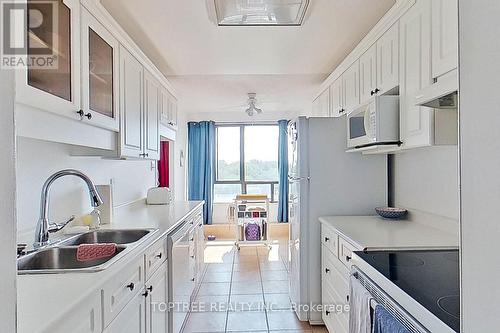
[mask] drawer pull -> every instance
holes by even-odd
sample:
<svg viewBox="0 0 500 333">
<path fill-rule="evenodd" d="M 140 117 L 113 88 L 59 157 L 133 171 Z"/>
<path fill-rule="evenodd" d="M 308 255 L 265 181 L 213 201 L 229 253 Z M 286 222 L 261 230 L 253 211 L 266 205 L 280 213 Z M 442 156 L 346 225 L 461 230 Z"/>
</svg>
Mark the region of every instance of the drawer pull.
<svg viewBox="0 0 500 333">
<path fill-rule="evenodd" d="M 351 256 L 346 256 L 346 261 L 348 262 L 353 258 Z"/>
<path fill-rule="evenodd" d="M 325 270 L 325 274 L 326 272 L 328 274 L 330 271 L 330 269 L 326 268 Z"/>
<path fill-rule="evenodd" d="M 155 256 L 156 258 L 161 259 L 162 257 L 162 253 L 161 252 Z"/>
<path fill-rule="evenodd" d="M 134 283 L 131 283 L 129 284 L 125 287 L 130 289 L 130 291 L 133 291 L 135 287 Z"/>
<path fill-rule="evenodd" d="M 149 292 L 151 292 L 153 291 L 153 286 L 152 285 L 146 288 Z"/>
<path fill-rule="evenodd" d="M 328 237 L 323 238 L 325 239 L 325 242 L 327 242 L 331 239 Z"/>
</svg>

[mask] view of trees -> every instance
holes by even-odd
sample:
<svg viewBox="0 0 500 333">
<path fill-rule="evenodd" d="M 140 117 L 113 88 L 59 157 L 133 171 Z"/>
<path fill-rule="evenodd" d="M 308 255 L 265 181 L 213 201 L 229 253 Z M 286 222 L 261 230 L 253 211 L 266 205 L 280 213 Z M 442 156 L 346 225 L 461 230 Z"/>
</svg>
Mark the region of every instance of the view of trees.
<svg viewBox="0 0 500 333">
<path fill-rule="evenodd" d="M 278 181 L 278 166 L 276 161 L 269 161 L 251 160 L 245 162 L 245 179 L 248 181 Z M 227 163 L 226 161 L 220 160 L 218 162 L 218 180 L 240 180 L 240 163 L 238 162 Z"/>
</svg>

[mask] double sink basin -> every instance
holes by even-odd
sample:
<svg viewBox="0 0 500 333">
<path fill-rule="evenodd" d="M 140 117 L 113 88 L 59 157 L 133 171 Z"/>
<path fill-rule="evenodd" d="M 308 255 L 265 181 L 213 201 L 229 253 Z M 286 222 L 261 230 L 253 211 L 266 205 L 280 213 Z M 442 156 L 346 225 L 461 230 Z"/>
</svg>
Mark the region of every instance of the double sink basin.
<svg viewBox="0 0 500 333">
<path fill-rule="evenodd" d="M 57 273 L 80 272 L 94 272 L 103 270 L 109 266 L 134 248 L 142 243 L 155 233 L 158 229 L 134 229 L 108 230 L 104 229 L 84 233 L 62 240 L 48 247 L 40 249 L 29 254 L 22 256 L 17 260 L 18 274 L 38 274 Z M 105 243 L 113 243 L 117 244 L 116 252 L 112 256 L 90 261 L 77 261 L 77 249 L 80 244 L 103 244 Z"/>
</svg>

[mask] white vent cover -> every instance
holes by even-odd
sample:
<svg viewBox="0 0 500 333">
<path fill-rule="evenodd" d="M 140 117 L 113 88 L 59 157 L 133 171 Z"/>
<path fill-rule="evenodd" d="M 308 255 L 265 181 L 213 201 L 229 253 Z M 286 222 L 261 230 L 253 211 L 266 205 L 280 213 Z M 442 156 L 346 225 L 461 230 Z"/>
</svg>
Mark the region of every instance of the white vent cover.
<svg viewBox="0 0 500 333">
<path fill-rule="evenodd" d="M 213 0 L 216 16 L 218 26 L 298 26 L 302 25 L 309 2 L 309 0 Z"/>
</svg>

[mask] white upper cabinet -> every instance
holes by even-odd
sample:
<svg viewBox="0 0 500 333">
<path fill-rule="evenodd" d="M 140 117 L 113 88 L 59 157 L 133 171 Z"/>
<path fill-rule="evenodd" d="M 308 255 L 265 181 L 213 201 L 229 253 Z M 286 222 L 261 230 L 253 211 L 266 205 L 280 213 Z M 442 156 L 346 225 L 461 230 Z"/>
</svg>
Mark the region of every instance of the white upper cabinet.
<svg viewBox="0 0 500 333">
<path fill-rule="evenodd" d="M 326 117 L 330 116 L 330 94 L 329 89 L 325 89 L 325 91 L 323 91 L 319 97 L 319 112 L 318 116 L 322 117 Z"/>
<path fill-rule="evenodd" d="M 154 78 L 152 74 L 145 70 L 139 61 L 127 50 L 123 47 L 120 47 L 120 111 L 122 115 L 120 126 L 120 132 L 119 157 L 144 158 L 155 160 L 159 159 L 159 123 L 161 99 L 159 82 Z"/>
<path fill-rule="evenodd" d="M 330 93 L 329 88 L 327 88 L 314 100 L 313 105 L 312 116 L 317 117 L 329 117 L 330 115 Z"/>
<path fill-rule="evenodd" d="M 122 46 L 120 49 L 120 110 L 121 114 L 119 155 L 123 157 L 141 157 L 143 152 L 143 119 L 142 115 L 143 111 L 143 79 L 144 73 L 143 68 L 139 61 L 134 57 Z"/>
<path fill-rule="evenodd" d="M 384 33 L 375 44 L 370 47 L 360 58 L 360 97 L 361 103 L 365 103 L 374 95 L 380 95 L 389 93 L 399 85 L 399 25 L 396 23 Z"/>
<path fill-rule="evenodd" d="M 160 86 L 158 82 L 152 74 L 145 70 L 144 79 L 144 110 L 143 114 L 144 120 L 144 151 L 142 156 L 151 159 L 159 160 L 159 146 L 160 145 L 159 128 L 160 94 L 159 96 Z"/>
<path fill-rule="evenodd" d="M 377 44 L 374 44 L 361 56 L 359 61 L 360 93 L 360 98 L 362 103 L 366 101 L 372 97 L 376 93 L 375 91 L 377 88 Z"/>
<path fill-rule="evenodd" d="M 84 8 L 82 6 L 81 13 L 81 47 L 82 89 L 82 107 L 81 118 L 86 121 L 94 125 L 115 131 L 118 131 L 119 125 L 118 90 L 119 54 L 118 56 L 119 43 L 107 29 Z"/>
<path fill-rule="evenodd" d="M 30 68 L 16 69 L 16 101 L 19 103 L 75 119 L 81 119 L 77 113 L 80 109 L 80 36 L 79 32 L 80 20 L 80 6 L 78 0 L 57 1 L 57 8 L 59 19 L 58 31 L 53 31 L 53 24 L 43 24 L 36 28 L 26 26 L 28 46 L 28 55 L 36 55 L 40 48 L 44 48 L 57 57 L 53 67 L 45 68 L 30 67 Z M 28 0 L 27 5 L 29 9 L 37 10 L 48 16 L 43 12 L 49 9 L 45 4 L 38 1 Z"/>
<path fill-rule="evenodd" d="M 399 86 L 399 24 L 397 21 L 390 29 L 386 31 L 376 43 L 377 53 L 376 57 L 377 59 L 377 70 L 376 68 L 377 78 L 376 88 L 378 94 L 384 94 Z"/>
<path fill-rule="evenodd" d="M 405 148 L 428 146 L 433 144 L 433 110 L 429 108 L 416 106 L 415 103 L 415 98 L 421 89 L 432 84 L 431 65 L 431 0 L 418 0 L 414 6 L 400 18 L 400 123 L 401 137 Z"/>
<path fill-rule="evenodd" d="M 343 98 L 344 108 L 348 114 L 350 112 L 360 104 L 359 67 L 359 58 L 344 72 L 342 76 L 343 86 Z"/>
<path fill-rule="evenodd" d="M 160 117 L 160 122 L 164 125 L 169 127 L 175 130 L 177 129 L 177 119 L 178 115 L 177 114 L 178 110 L 177 99 L 164 88 L 161 88 L 160 95 L 161 104 Z"/>
<path fill-rule="evenodd" d="M 458 67 L 458 0 L 432 0 L 432 74 L 433 78 L 437 78 L 442 75 Z"/>
<path fill-rule="evenodd" d="M 330 87 L 330 108 L 332 116 L 335 117 L 341 116 L 345 114 L 345 110 L 343 101 L 342 76 L 334 81 Z"/>
</svg>

